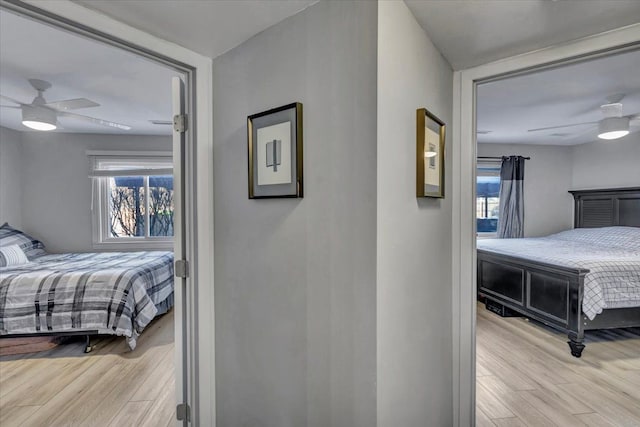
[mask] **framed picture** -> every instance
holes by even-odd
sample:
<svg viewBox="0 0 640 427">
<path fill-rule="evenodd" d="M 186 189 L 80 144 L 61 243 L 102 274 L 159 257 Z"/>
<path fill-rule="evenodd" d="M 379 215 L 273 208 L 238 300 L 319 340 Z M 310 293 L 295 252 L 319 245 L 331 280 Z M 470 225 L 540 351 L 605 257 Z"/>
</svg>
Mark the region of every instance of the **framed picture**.
<svg viewBox="0 0 640 427">
<path fill-rule="evenodd" d="M 444 198 L 444 168 L 445 146 L 445 123 L 424 108 L 417 109 L 417 148 L 416 152 L 417 156 L 416 163 L 417 168 L 416 193 L 417 197 L 423 197 Z"/>
<path fill-rule="evenodd" d="M 249 116 L 247 120 L 248 140 L 248 170 L 249 176 L 248 185 L 249 199 L 268 198 L 303 198 L 303 146 L 302 119 L 303 107 L 300 102 L 287 105 Z"/>
</svg>

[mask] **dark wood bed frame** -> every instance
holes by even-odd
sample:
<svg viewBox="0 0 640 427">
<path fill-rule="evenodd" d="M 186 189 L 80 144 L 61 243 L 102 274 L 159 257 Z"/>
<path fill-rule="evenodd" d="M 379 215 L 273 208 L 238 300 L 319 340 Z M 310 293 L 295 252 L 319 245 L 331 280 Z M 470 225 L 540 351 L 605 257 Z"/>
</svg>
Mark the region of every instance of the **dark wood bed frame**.
<svg viewBox="0 0 640 427">
<path fill-rule="evenodd" d="M 586 330 L 620 328 L 640 326 L 640 307 L 606 309 L 591 321 L 582 312 L 584 278 L 589 269 L 568 268 L 512 256 L 503 255 L 479 249 L 477 253 L 477 272 L 478 294 L 483 298 L 488 309 L 504 316 L 521 315 L 538 321 L 568 334 L 571 354 L 576 357 L 580 357 L 584 348 L 584 334 Z M 620 225 L 640 227 L 640 187 L 625 188 L 570 191 L 575 200 L 574 223 L 575 228 L 588 228 Z"/>
</svg>

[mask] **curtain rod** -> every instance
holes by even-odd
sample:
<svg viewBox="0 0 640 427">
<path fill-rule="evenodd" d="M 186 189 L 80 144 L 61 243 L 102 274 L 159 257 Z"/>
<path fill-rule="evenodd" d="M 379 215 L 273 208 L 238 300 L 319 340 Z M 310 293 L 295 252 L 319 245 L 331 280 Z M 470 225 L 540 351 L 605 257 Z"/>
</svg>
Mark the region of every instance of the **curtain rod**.
<svg viewBox="0 0 640 427">
<path fill-rule="evenodd" d="M 502 160 L 503 158 L 507 158 L 510 156 L 478 156 L 477 159 L 481 159 L 488 160 L 486 159 L 498 160 Z M 526 160 L 530 160 L 532 158 L 528 157 L 522 157 Z M 518 156 L 521 157 L 523 156 Z"/>
</svg>

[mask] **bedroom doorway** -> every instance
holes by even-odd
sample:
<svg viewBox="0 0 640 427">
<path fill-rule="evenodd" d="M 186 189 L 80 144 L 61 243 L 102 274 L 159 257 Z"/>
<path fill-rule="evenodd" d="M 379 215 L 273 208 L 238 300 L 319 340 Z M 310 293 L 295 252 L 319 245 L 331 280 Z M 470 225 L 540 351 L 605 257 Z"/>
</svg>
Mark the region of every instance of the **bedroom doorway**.
<svg viewBox="0 0 640 427">
<path fill-rule="evenodd" d="M 634 239 L 640 244 L 640 230 L 634 230 L 633 222 L 606 208 L 611 206 L 640 218 L 640 212 L 624 204 L 640 198 L 635 162 L 629 159 L 640 158 L 640 136 L 634 120 L 640 112 L 640 77 L 628 71 L 640 67 L 640 50 L 633 49 L 477 84 L 476 227 L 477 231 L 478 299 L 476 326 L 476 414 L 479 425 L 510 418 L 514 421 L 566 425 L 591 422 L 640 423 L 640 412 L 633 409 L 626 390 L 640 387 L 630 376 L 618 382 L 615 365 L 640 366 L 640 328 L 640 311 L 633 311 L 633 303 L 621 300 L 620 294 L 633 295 L 624 283 L 633 276 L 617 263 L 632 264 L 635 256 L 624 252 Z M 603 120 L 613 115 L 628 124 L 629 133 L 611 140 L 600 137 Z M 573 392 L 587 383 L 592 392 L 586 397 Z M 598 371 L 589 371 L 595 363 Z M 592 275 L 599 275 L 596 285 Z M 634 259 L 640 269 L 640 258 Z"/>
<path fill-rule="evenodd" d="M 586 157 L 590 147 L 571 148 L 589 143 L 595 144 L 598 160 L 611 154 L 613 141 L 596 144 L 600 105 L 624 102 L 623 117 L 628 117 L 631 127 L 630 139 L 617 141 L 621 148 L 639 135 L 633 125 L 638 104 L 634 94 L 640 86 L 634 77 L 617 79 L 616 99 L 607 99 L 610 88 L 601 88 L 601 101 L 593 102 L 570 122 L 561 120 L 545 125 L 530 123 L 522 127 L 529 138 L 537 132 L 547 132 L 545 145 L 528 144 L 518 145 L 514 113 L 535 104 L 518 93 L 518 86 L 528 79 L 544 81 L 544 74 L 572 72 L 569 84 L 565 75 L 564 89 L 573 89 L 574 96 L 580 97 L 579 67 L 636 60 L 638 51 L 637 32 L 621 30 L 617 33 L 595 37 L 608 47 L 593 53 L 594 39 L 560 49 L 553 48 L 514 60 L 458 72 L 456 88 L 463 94 L 454 111 L 461 122 L 459 135 L 454 135 L 454 144 L 461 143 L 462 163 L 469 163 L 468 171 L 458 169 L 464 183 L 467 172 L 475 188 L 461 188 L 454 201 L 461 213 L 458 230 L 460 239 L 453 252 L 461 254 L 457 264 L 454 256 L 454 275 L 460 282 L 459 300 L 454 303 L 454 323 L 460 332 L 461 341 L 453 346 L 460 355 L 460 366 L 457 414 L 460 426 L 474 419 L 478 425 L 493 425 L 498 422 L 537 422 L 559 425 L 574 423 L 639 422 L 640 414 L 626 393 L 631 389 L 634 397 L 639 385 L 627 377 L 618 383 L 618 376 L 606 367 L 618 364 L 635 366 L 640 358 L 632 349 L 640 348 L 640 336 L 637 329 L 609 331 L 589 336 L 585 352 L 590 359 L 574 357 L 583 349 L 567 346 L 566 342 L 582 337 L 548 327 L 549 320 L 537 312 L 533 315 L 512 310 L 517 304 L 495 297 L 511 290 L 501 289 L 513 275 L 518 280 L 521 267 L 486 252 L 491 244 L 481 243 L 484 237 L 494 237 L 498 231 L 500 186 L 503 156 L 520 156 L 524 167 L 525 203 L 527 194 L 547 196 L 547 202 L 533 203 L 525 212 L 525 236 L 537 237 L 560 232 L 574 227 L 574 199 L 568 190 L 627 188 L 628 195 L 638 190 L 637 176 L 624 160 L 626 156 L 638 157 L 637 151 L 627 151 L 618 156 L 617 166 L 598 182 L 573 187 L 571 180 L 586 176 L 577 168 L 570 167 L 572 156 Z M 540 310 L 540 304 L 557 317 L 561 317 L 545 296 L 523 287 L 523 295 L 510 294 L 506 297 Z M 578 393 L 577 381 L 616 381 L 616 385 L 598 386 L 607 391 L 595 397 Z M 559 276 L 546 277 L 547 272 L 539 269 L 526 270 L 523 277 L 551 290 Z M 553 97 L 563 90 L 548 83 L 536 89 L 530 83 L 526 89 L 535 91 L 541 102 L 555 103 Z M 489 119 L 503 107 L 501 120 L 508 125 L 515 124 L 508 135 Z M 527 179 L 532 177 L 534 181 L 551 183 L 543 189 L 532 188 Z M 518 107 L 497 100 L 508 92 Z M 557 104 L 544 111 L 554 117 L 559 116 Z M 634 226 L 629 221 L 616 217 L 610 220 L 623 225 Z M 484 303 L 475 301 L 479 291 L 480 297 L 490 296 L 486 309 Z M 627 172 L 620 183 L 608 182 L 615 176 L 621 176 L 623 170 Z M 610 73 L 600 69 L 600 76 L 615 75 L 615 64 Z M 611 191 L 603 195 L 615 204 L 615 195 Z M 572 139 L 592 138 L 575 144 L 566 143 Z M 576 197 L 592 197 L 590 193 L 574 193 Z M 476 237 L 482 253 L 476 256 Z M 533 318 L 530 322 L 518 316 L 523 314 Z M 570 183 L 560 189 L 561 178 Z M 539 170 L 545 165 L 552 167 L 546 172 Z M 603 192 L 592 193 L 602 200 Z M 500 85 L 510 88 L 500 93 Z M 530 113 L 526 120 L 535 120 Z M 553 90 L 545 95 L 545 88 Z M 574 127 L 564 125 L 582 123 Z M 531 214 L 531 208 L 540 210 Z M 551 140 L 564 142 L 552 144 Z"/>
<path fill-rule="evenodd" d="M 197 146 L 194 134 L 197 127 L 194 95 L 195 69 L 180 62 L 107 36 L 30 6 L 3 2 L 0 11 L 3 15 L 3 32 L 7 19 L 21 19 L 31 25 L 41 25 L 44 31 L 56 31 L 94 44 L 93 49 L 100 51 L 100 45 L 117 57 L 118 52 L 127 60 L 113 60 L 114 63 L 128 63 L 127 71 L 138 78 L 148 79 L 150 74 L 144 72 L 145 66 L 163 67 L 179 79 L 169 80 L 161 91 L 169 95 L 165 104 L 167 113 L 136 121 L 134 116 L 113 119 L 114 115 L 84 114 L 78 116 L 66 111 L 66 105 L 56 112 L 55 123 L 70 135 L 69 140 L 79 140 L 78 136 L 85 135 L 83 143 L 76 142 L 82 152 L 56 144 L 45 146 L 47 140 L 40 133 L 29 133 L 29 142 L 22 147 L 30 147 L 25 157 L 35 153 L 40 157 L 50 155 L 49 161 L 66 156 L 66 170 L 71 175 L 72 159 L 84 159 L 86 170 L 81 184 L 87 184 L 89 195 L 83 203 L 94 213 L 90 224 L 89 242 L 85 244 L 73 239 L 54 239 L 48 247 L 56 253 L 72 251 L 86 253 L 88 248 L 104 254 L 121 247 L 128 253 L 132 250 L 162 250 L 171 249 L 177 262 L 174 267 L 170 260 L 169 268 L 163 265 L 157 274 L 165 283 L 175 275 L 173 294 L 168 296 L 168 292 L 160 284 L 151 286 L 162 294 L 161 301 L 153 302 L 140 311 L 148 317 L 143 323 L 136 323 L 123 333 L 132 335 L 127 341 L 129 348 L 136 347 L 145 352 L 143 357 L 136 356 L 135 350 L 111 351 L 124 346 L 111 340 L 91 341 L 89 357 L 102 353 L 121 354 L 121 359 L 97 377 L 102 385 L 111 390 L 105 397 L 120 400 L 134 388 L 138 391 L 115 413 L 101 410 L 93 414 L 106 421 L 116 422 L 122 414 L 130 416 L 132 411 L 140 415 L 142 424 L 147 415 L 149 425 L 157 425 L 152 416 L 170 419 L 180 419 L 184 424 L 197 419 L 196 389 L 200 384 L 196 381 L 197 357 L 194 339 L 198 331 L 198 316 L 195 298 L 198 269 L 195 233 L 198 228 L 195 205 L 196 187 L 195 167 Z M 71 83 L 82 83 L 82 79 L 62 73 L 68 81 L 46 76 L 46 73 L 30 71 L 29 76 L 23 75 L 26 70 L 5 60 L 7 51 L 3 49 L 3 77 L 21 79 L 48 99 L 72 99 L 67 94 L 59 95 L 58 89 L 73 88 Z M 45 413 L 53 408 L 61 423 L 65 417 L 80 422 L 79 416 L 88 414 L 87 407 L 83 407 L 82 399 L 77 400 L 66 413 L 58 411 L 65 393 L 58 393 L 50 387 L 46 395 L 32 405 L 33 414 L 20 411 L 24 420 L 53 419 Z M 117 96 L 125 92 L 135 97 L 143 88 L 127 89 L 122 85 L 125 73 L 110 72 L 106 66 L 103 74 L 93 75 L 96 88 L 112 83 L 116 85 L 111 97 L 96 94 L 90 102 L 108 107 Z M 73 119 L 90 126 L 114 130 L 125 136 L 129 130 L 139 131 L 127 141 L 116 141 L 106 132 L 87 130 L 74 130 Z M 2 84 L 3 104 L 15 101 L 23 121 L 27 102 L 20 90 L 5 96 L 5 90 L 12 91 L 10 84 Z M 129 390 L 120 390 L 118 384 L 108 373 L 128 373 L 126 377 L 133 378 L 142 373 L 146 379 L 130 384 Z M 87 379 L 81 391 L 86 387 L 102 396 L 101 386 Z M 151 404 L 143 390 L 163 391 Z M 6 381 L 12 381 L 19 388 L 19 378 L 11 375 L 12 369 L 6 368 Z M 113 318 L 122 308 L 116 304 L 107 316 Z M 155 305 L 157 315 L 169 309 L 169 313 L 152 321 L 155 315 L 151 309 Z M 112 320 L 109 326 L 120 335 L 120 324 Z M 120 196 L 120 208 L 114 210 L 114 195 Z M 110 139 L 116 142 L 106 148 L 99 140 Z M 38 45 L 35 33 L 23 38 Z M 4 409 L 2 413 L 13 418 L 17 412 Z M 74 315 L 86 323 L 85 313 L 81 311 Z M 18 395 L 17 388 L 10 392 L 9 387 L 0 387 L 5 392 Z M 36 234 L 46 236 L 55 232 L 36 230 Z M 164 142 L 158 146 L 152 140 L 162 136 Z M 143 365 L 142 360 L 152 361 L 151 352 L 158 361 Z M 65 66 L 59 62 L 51 61 L 51 68 Z M 149 137 L 145 139 L 143 129 L 153 129 Z M 100 212 L 102 193 L 108 198 Z M 84 103 L 94 112 L 102 108 Z M 55 38 L 41 42 L 46 47 L 48 41 L 55 45 Z M 77 59 L 70 68 L 81 65 L 81 59 Z M 22 217 L 28 225 L 38 222 Z M 168 217 L 172 220 L 168 227 L 163 226 Z M 56 363 L 63 363 L 64 357 L 56 357 Z M 8 140 L 4 136 L 12 133 L 3 131 L 3 143 Z M 58 400 L 41 400 L 55 395 Z M 94 365 L 88 357 L 82 363 Z M 78 387 L 78 383 L 73 381 L 69 388 Z M 149 109 L 146 114 L 153 114 L 156 109 Z M 90 97 L 77 91 L 85 100 Z M 45 189 L 40 188 L 41 193 L 46 197 Z M 123 305 L 124 313 L 131 309 Z M 95 362 L 99 367 L 107 362 Z M 62 43 L 70 51 L 71 45 Z M 141 261 L 146 258 L 142 255 L 137 257 Z M 49 203 L 51 213 L 55 206 Z M 97 138 L 85 136 L 98 134 Z M 103 329 L 95 329 L 102 335 Z M 67 197 L 64 205 L 72 199 Z M 25 401 L 17 398 L 10 401 Z M 58 105 L 46 111 L 57 109 Z M 207 208 L 200 210 L 206 214 Z M 53 145 L 59 149 L 57 154 Z M 158 369 L 158 375 L 152 375 Z M 168 345 L 171 339 L 170 352 Z M 72 237 L 73 233 L 65 233 Z"/>
</svg>

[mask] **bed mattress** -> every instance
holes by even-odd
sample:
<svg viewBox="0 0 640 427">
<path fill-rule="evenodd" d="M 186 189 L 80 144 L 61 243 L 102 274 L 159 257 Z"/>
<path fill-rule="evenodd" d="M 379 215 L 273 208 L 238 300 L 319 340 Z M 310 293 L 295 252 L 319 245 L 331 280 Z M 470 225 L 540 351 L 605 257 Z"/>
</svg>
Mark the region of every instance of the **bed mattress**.
<svg viewBox="0 0 640 427">
<path fill-rule="evenodd" d="M 602 227 L 570 230 L 541 238 L 503 239 L 482 239 L 477 241 L 477 248 L 481 250 L 513 256 L 565 267 L 584 268 L 589 270 L 585 277 L 582 311 L 591 320 L 605 308 L 640 307 L 640 227 Z"/>
<path fill-rule="evenodd" d="M 51 254 L 38 257 L 23 265 L 0 268 L 0 334 L 52 333 L 96 330 L 100 333 L 125 336 L 131 349 L 135 349 L 137 337 L 159 312 L 167 309 L 166 301 L 173 301 L 173 254 L 169 252 L 139 252 L 111 253 L 83 253 Z"/>
</svg>

